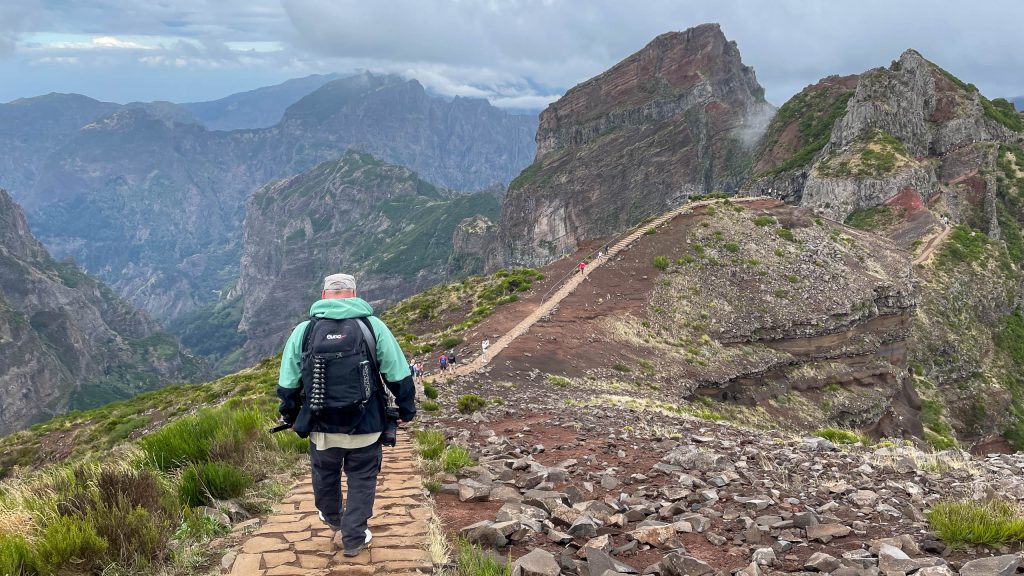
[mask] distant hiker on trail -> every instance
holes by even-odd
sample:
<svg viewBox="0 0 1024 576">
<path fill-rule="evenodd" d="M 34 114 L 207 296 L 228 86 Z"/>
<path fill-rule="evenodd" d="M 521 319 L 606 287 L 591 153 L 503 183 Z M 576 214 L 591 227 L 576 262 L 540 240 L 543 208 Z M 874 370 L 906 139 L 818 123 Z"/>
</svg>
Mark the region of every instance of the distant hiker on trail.
<svg viewBox="0 0 1024 576">
<path fill-rule="evenodd" d="M 422 361 L 416 361 L 414 371 L 414 376 L 418 379 L 422 379 L 423 375 L 423 365 Z"/>
<path fill-rule="evenodd" d="M 489 339 L 482 341 L 481 346 L 482 349 L 481 354 L 482 357 L 486 358 L 486 354 L 487 350 L 490 345 L 490 343 Z"/>
<path fill-rule="evenodd" d="M 438 358 L 438 365 L 439 369 L 442 373 L 448 370 L 448 359 L 447 355 L 443 354 Z"/>
<path fill-rule="evenodd" d="M 455 365 L 457 364 L 457 360 L 456 355 L 454 350 L 451 350 L 448 355 L 448 359 L 449 365 Z"/>
<path fill-rule="evenodd" d="M 372 535 L 367 525 L 372 516 L 378 475 L 381 469 L 383 445 L 394 446 L 398 421 L 409 422 L 416 416 L 415 389 L 405 356 L 389 328 L 376 316 L 368 303 L 357 297 L 355 278 L 346 274 L 335 274 L 325 278 L 321 299 L 312 305 L 309 320 L 300 323 L 292 332 L 283 350 L 278 388 L 280 418 L 301 437 L 310 439 L 310 457 L 315 504 L 322 521 L 333 530 L 342 532 L 343 556 L 355 557 L 369 545 Z M 347 481 L 347 504 L 342 502 L 341 479 L 342 469 Z M 389 392 L 394 395 L 397 407 L 393 406 Z"/>
<path fill-rule="evenodd" d="M 580 274 L 584 274 L 585 272 L 585 263 L 581 261 L 578 267 Z"/>
</svg>

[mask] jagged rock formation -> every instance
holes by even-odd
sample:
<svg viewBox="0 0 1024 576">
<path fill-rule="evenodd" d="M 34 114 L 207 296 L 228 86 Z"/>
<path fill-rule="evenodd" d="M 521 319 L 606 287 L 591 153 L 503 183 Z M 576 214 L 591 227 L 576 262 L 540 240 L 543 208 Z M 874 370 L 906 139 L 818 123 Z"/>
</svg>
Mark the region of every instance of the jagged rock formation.
<svg viewBox="0 0 1024 576">
<path fill-rule="evenodd" d="M 982 141 L 1017 143 L 1024 142 L 1019 115 L 1005 111 L 999 101 L 989 101 L 972 86 L 964 83 L 910 49 L 888 68 L 876 68 L 858 76 L 830 77 L 807 88 L 784 105 L 770 124 L 754 165 L 753 177 L 743 188 L 751 195 L 770 195 L 806 206 L 839 221 L 858 211 L 876 206 L 909 188 L 927 199 L 939 191 L 936 169 L 947 156 Z M 920 162 L 925 157 L 939 158 L 937 163 Z"/>
<path fill-rule="evenodd" d="M 245 304 L 239 328 L 248 337 L 242 357 L 244 362 L 277 352 L 289 330 L 308 313 L 309 305 L 318 297 L 323 276 L 342 271 L 356 275 L 361 296 L 376 306 L 386 305 L 425 289 L 447 278 L 480 271 L 480 260 L 453 258 L 453 236 L 459 236 L 463 251 L 473 249 L 466 237 L 474 234 L 475 227 L 497 216 L 499 206 L 497 197 L 488 192 L 460 195 L 431 185 L 407 168 L 383 163 L 367 153 L 349 151 L 341 160 L 322 163 L 311 171 L 267 185 L 248 200 L 239 291 Z"/>
<path fill-rule="evenodd" d="M 0 434 L 4 434 L 72 408 L 90 407 L 135 394 L 167 383 L 168 378 L 186 379 L 196 375 L 199 367 L 194 360 L 181 353 L 175 340 L 144 315 L 116 296 L 109 288 L 83 273 L 74 263 L 54 261 L 30 233 L 22 211 L 4 191 L 0 188 Z"/>
<path fill-rule="evenodd" d="M 745 193 L 772 195 L 888 237 L 910 251 L 921 250 L 916 275 L 918 306 L 907 343 L 916 388 L 923 395 L 925 435 L 937 448 L 953 445 L 953 436 L 988 450 L 1024 447 L 1024 403 L 1018 376 L 1024 357 L 1011 342 L 1018 340 L 1021 266 L 1024 261 L 1024 211 L 1019 200 L 1024 181 L 1018 167 L 1024 164 L 1024 118 L 1006 100 L 989 100 L 971 86 L 910 49 L 891 65 L 846 78 L 829 77 L 803 91 L 781 107 L 759 149 L 753 177 L 744 187 Z"/>
<path fill-rule="evenodd" d="M 693 195 L 719 190 L 735 191 L 747 176 L 754 145 L 773 109 L 766 101 L 752 69 L 742 64 L 736 44 L 727 40 L 717 24 L 706 24 L 683 32 L 666 33 L 606 72 L 571 89 L 541 114 L 535 161 L 510 184 L 490 265 L 538 265 L 570 252 L 580 241 L 620 231 Z"/>
</svg>

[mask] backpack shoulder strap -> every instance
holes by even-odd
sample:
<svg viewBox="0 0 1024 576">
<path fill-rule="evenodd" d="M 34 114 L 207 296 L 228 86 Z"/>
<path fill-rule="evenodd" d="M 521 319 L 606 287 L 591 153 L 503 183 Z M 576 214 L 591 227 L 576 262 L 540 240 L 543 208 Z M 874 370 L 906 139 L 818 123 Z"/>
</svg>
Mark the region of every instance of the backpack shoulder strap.
<svg viewBox="0 0 1024 576">
<path fill-rule="evenodd" d="M 380 363 L 377 356 L 376 343 L 376 338 L 368 317 L 355 318 L 363 334 L 364 339 L 367 343 L 370 353 L 375 365 L 379 371 L 380 367 Z"/>
<path fill-rule="evenodd" d="M 315 316 L 310 316 L 309 320 L 304 330 L 302 339 L 301 352 L 301 356 L 304 358 L 309 352 L 309 340 L 312 333 L 312 329 L 319 318 Z"/>
</svg>

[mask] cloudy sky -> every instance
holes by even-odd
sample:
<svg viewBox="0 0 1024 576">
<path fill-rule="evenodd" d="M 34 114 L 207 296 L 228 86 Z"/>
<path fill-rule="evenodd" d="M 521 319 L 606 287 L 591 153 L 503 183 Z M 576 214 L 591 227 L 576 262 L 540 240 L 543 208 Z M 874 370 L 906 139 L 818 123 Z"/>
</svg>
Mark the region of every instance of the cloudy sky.
<svg viewBox="0 0 1024 576">
<path fill-rule="evenodd" d="M 802 87 L 828 74 L 849 74 L 888 64 L 907 48 L 915 49 L 993 97 L 1024 95 L 1024 53 L 1017 40 L 1024 11 L 1024 1 L 995 0 L 973 3 L 960 0 L 773 0 L 397 0 L 0 0 L 0 102 L 51 92 L 77 92 L 108 101 L 169 100 L 178 102 L 207 100 L 313 73 L 371 70 L 413 76 L 439 94 L 488 97 L 496 105 L 513 108 L 540 108 L 570 87 L 610 67 L 661 33 L 707 22 L 719 22 L 728 38 L 737 42 L 745 62 L 754 67 L 768 99 L 779 105 Z"/>
</svg>

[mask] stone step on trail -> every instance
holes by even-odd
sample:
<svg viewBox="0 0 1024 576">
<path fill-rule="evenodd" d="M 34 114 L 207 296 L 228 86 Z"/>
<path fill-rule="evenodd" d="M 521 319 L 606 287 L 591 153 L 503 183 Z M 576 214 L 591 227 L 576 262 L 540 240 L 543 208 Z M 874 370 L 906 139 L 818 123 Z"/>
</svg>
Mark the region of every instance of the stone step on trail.
<svg viewBox="0 0 1024 576">
<path fill-rule="evenodd" d="M 233 576 L 357 576 L 383 575 L 400 576 L 433 573 L 433 562 L 426 548 L 429 539 L 428 526 L 432 512 L 423 495 L 421 474 L 411 436 L 404 430 L 400 430 L 396 448 L 384 448 L 384 457 L 378 485 L 373 518 L 368 522 L 374 538 L 368 550 L 353 558 L 343 557 L 340 539 L 319 518 L 314 502 L 310 475 L 302 478 L 275 508 L 271 517 L 241 544 L 233 561 L 221 573 Z"/>
</svg>

